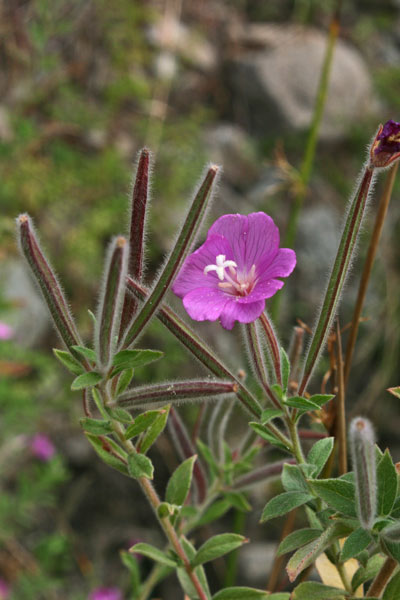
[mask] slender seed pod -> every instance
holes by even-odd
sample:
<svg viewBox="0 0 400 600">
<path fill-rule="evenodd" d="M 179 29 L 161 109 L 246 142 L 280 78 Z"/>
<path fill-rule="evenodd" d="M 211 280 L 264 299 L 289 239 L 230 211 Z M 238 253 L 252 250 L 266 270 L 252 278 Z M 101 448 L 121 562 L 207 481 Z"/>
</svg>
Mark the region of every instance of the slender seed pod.
<svg viewBox="0 0 400 600">
<path fill-rule="evenodd" d="M 26 214 L 21 214 L 17 220 L 18 238 L 21 251 L 28 263 L 35 278 L 40 288 L 52 318 L 57 331 L 65 344 L 70 351 L 74 354 L 76 353 L 70 347 L 76 345 L 82 345 L 82 343 L 63 291 L 54 271 L 41 249 L 30 217 Z M 81 359 L 83 358 L 76 354 L 77 358 Z"/>
<path fill-rule="evenodd" d="M 174 404 L 184 402 L 186 399 L 191 401 L 196 400 L 200 401 L 220 395 L 224 395 L 234 393 L 236 389 L 235 383 L 226 381 L 194 380 L 187 380 L 157 384 L 150 386 L 139 386 L 128 390 L 119 396 L 116 404 L 125 409 L 147 408 L 145 409 L 161 407 L 168 403 Z"/>
<path fill-rule="evenodd" d="M 235 490 L 242 490 L 263 482 L 274 477 L 277 477 L 281 475 L 285 464 L 296 464 L 296 459 L 287 459 L 281 461 L 273 462 L 262 466 L 241 476 L 234 480 L 232 487 Z"/>
<path fill-rule="evenodd" d="M 170 285 L 180 268 L 187 253 L 190 249 L 194 241 L 206 212 L 216 181 L 219 170 L 219 167 L 214 165 L 209 167 L 203 180 L 193 200 L 174 246 L 163 268 L 153 289 L 143 305 L 130 324 L 126 333 L 121 342 L 121 347 L 128 348 L 131 346 L 147 324 L 152 316 L 158 309 L 168 290 Z"/>
<path fill-rule="evenodd" d="M 373 525 L 376 514 L 377 493 L 376 490 L 376 468 L 375 445 L 375 437 L 372 425 L 369 420 L 361 417 L 357 417 L 351 422 L 349 432 L 349 440 L 353 467 L 355 474 L 356 492 L 357 512 L 361 525 L 366 529 L 371 529 Z"/>
<path fill-rule="evenodd" d="M 120 236 L 113 240 L 110 245 L 105 263 L 103 283 L 103 288 L 100 295 L 95 332 L 95 346 L 100 363 L 104 368 L 108 367 L 117 343 L 118 334 L 120 327 L 122 303 L 124 298 L 128 261 L 128 246 L 125 238 Z"/>
<path fill-rule="evenodd" d="M 128 274 L 136 280 L 141 281 L 143 272 L 146 211 L 148 203 L 149 189 L 149 176 L 151 155 L 148 149 L 144 148 L 140 153 L 132 196 L 131 209 L 131 215 L 129 239 L 129 251 Z M 137 310 L 138 304 L 138 300 L 126 291 L 123 306 L 119 336 L 121 339 L 128 326 Z"/>
</svg>

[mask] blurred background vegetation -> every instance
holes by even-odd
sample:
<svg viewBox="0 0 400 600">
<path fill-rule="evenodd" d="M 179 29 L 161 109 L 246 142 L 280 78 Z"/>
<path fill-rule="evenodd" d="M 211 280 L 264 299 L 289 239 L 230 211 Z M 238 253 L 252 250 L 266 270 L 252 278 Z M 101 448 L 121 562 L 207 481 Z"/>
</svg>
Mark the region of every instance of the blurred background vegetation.
<svg viewBox="0 0 400 600">
<path fill-rule="evenodd" d="M 9 599 L 83 600 L 98 585 L 117 586 L 131 598 L 130 574 L 120 563 L 119 552 L 138 540 L 163 542 L 133 483 L 107 470 L 91 452 L 77 425 L 81 410 L 79 395 L 69 392 L 69 377 L 53 359 L 51 349 L 59 345 L 40 298 L 22 265 L 15 243 L 14 220 L 19 212 L 30 212 L 64 286 L 86 342 L 91 340 L 91 321 L 86 309 L 95 307 L 105 248 L 110 237 L 128 230 L 127 209 L 137 151 L 146 144 L 154 153 L 151 209 L 148 226 L 147 273 L 151 281 L 169 247 L 187 200 L 208 160 L 223 164 L 224 172 L 211 219 L 227 212 L 267 211 L 284 231 L 298 182 L 297 171 L 302 163 L 330 21 L 338 2 L 311 0 L 115 0 L 4 0 L 0 1 L 0 320 L 14 329 L 12 339 L 0 341 L 0 472 L 0 578 L 10 586 Z M 311 325 L 334 253 L 343 212 L 365 157 L 365 148 L 380 122 L 400 118 L 400 6 L 397 0 L 348 0 L 343 3 L 326 110 L 294 246 L 299 258 L 296 274 L 286 283 L 277 323 L 282 340 L 287 346 L 297 317 Z M 384 389 L 399 384 L 399 342 L 400 186 L 397 182 L 367 299 L 348 395 L 349 411 L 363 412 L 375 421 L 381 442 L 391 444 L 395 460 L 400 459 L 398 406 Z M 196 373 L 199 369 L 156 322 L 140 344 L 166 351 L 167 358 L 137 374 L 139 382 Z M 202 324 L 198 329 L 238 368 L 246 368 L 239 331 L 227 334 L 218 325 Z M 365 244 L 361 246 L 341 310 L 342 325 L 350 321 Z M 154 457 L 162 481 L 178 461 L 166 437 Z M 36 433 L 46 434 L 56 449 L 46 461 L 35 454 L 31 441 Z M 241 581 L 257 585 L 268 570 L 266 554 L 259 573 L 248 574 L 250 561 L 242 568 Z M 182 597 L 169 579 L 157 593 L 166 599 Z M 253 535 L 264 543 L 272 534 L 260 531 Z M 371 224 L 367 222 L 363 236 L 366 243 Z M 150 566 L 144 561 L 139 567 L 145 575 Z M 375 188 L 379 196 L 384 179 Z"/>
</svg>

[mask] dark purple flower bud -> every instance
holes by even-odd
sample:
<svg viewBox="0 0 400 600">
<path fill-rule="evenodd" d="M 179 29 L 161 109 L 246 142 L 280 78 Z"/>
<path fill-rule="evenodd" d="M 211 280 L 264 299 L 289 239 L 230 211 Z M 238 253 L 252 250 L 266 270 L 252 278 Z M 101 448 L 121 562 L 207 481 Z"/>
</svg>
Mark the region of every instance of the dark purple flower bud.
<svg viewBox="0 0 400 600">
<path fill-rule="evenodd" d="M 381 125 L 374 141 L 371 147 L 370 156 L 371 165 L 374 167 L 385 167 L 389 166 L 400 157 L 400 123 L 390 120 L 385 123 L 384 127 Z"/>
</svg>

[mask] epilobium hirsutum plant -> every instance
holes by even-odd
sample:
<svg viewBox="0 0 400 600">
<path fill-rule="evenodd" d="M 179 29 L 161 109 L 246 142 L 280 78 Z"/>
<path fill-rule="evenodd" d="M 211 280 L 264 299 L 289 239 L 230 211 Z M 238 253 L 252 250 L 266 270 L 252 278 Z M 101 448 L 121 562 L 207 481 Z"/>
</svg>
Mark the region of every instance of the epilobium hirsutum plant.
<svg viewBox="0 0 400 600">
<path fill-rule="evenodd" d="M 82 390 L 84 415 L 80 422 L 88 440 L 105 463 L 138 482 L 167 538 L 165 549 L 138 542 L 122 557 L 135 583 L 130 596 L 137 600 L 148 599 L 155 584 L 175 570 L 187 598 L 194 600 L 249 600 L 267 598 L 274 600 L 318 600 L 384 596 L 385 600 L 398 600 L 400 585 L 400 500 L 397 471 L 388 451 L 382 453 L 375 445 L 371 423 L 360 416 L 352 421 L 349 432 L 352 471 L 348 472 L 344 412 L 344 367 L 339 324 L 332 333 L 342 291 L 353 257 L 374 174 L 392 165 L 400 156 L 400 124 L 390 121 L 375 135 L 356 190 L 350 202 L 338 250 L 308 348 L 303 352 L 304 330 L 296 326 L 290 350 L 283 349 L 266 310 L 269 300 L 282 286 L 297 264 L 294 249 L 279 248 L 279 232 L 272 218 L 264 213 L 221 216 L 209 229 L 205 242 L 193 251 L 218 178 L 218 166 L 209 167 L 193 198 L 171 252 L 150 289 L 143 282 L 144 237 L 150 154 L 146 149 L 140 154 L 133 194 L 129 238 L 117 237 L 109 247 L 95 320 L 93 348 L 83 344 L 58 279 L 40 247 L 30 217 L 22 214 L 18 219 L 20 247 L 40 287 L 65 348 L 54 353 L 75 376 L 71 390 Z M 277 555 L 293 552 L 286 569 L 292 592 L 225 586 L 210 592 L 204 564 L 233 551 L 250 540 L 237 533 L 219 533 L 198 546 L 198 529 L 219 519 L 227 510 L 246 511 L 251 509 L 247 488 L 279 475 L 284 491 L 268 501 L 261 515 L 262 524 L 303 506 L 309 526 L 287 534 L 281 541 Z M 208 372 L 208 377 L 135 385 L 135 369 L 164 356 L 159 350 L 137 348 L 137 341 L 153 317 L 159 319 Z M 213 326 L 231 330 L 237 321 L 241 325 L 256 385 L 246 386 L 243 374 L 238 374 L 166 303 L 171 285 L 191 320 L 219 322 Z M 157 489 L 157 476 L 148 453 L 167 425 L 180 462 L 164 490 Z M 329 336 L 329 352 L 336 371 L 336 394 L 309 393 L 309 382 Z M 232 405 L 237 401 L 250 428 L 238 447 L 231 447 L 227 434 Z M 200 407 L 194 431 L 189 431 L 177 409 L 182 402 L 196 402 Z M 135 556 L 141 553 L 157 563 L 149 578 L 141 582 Z M 318 417 L 325 428 L 299 429 L 299 422 L 307 416 Z M 266 462 L 264 448 L 274 446 L 281 455 L 275 462 Z M 322 581 L 303 581 L 314 562 Z M 335 445 L 339 445 L 339 466 L 335 466 Z M 279 560 L 272 569 L 279 574 Z M 201 420 L 207 404 L 207 419 Z M 204 421 L 209 425 L 203 437 Z"/>
</svg>

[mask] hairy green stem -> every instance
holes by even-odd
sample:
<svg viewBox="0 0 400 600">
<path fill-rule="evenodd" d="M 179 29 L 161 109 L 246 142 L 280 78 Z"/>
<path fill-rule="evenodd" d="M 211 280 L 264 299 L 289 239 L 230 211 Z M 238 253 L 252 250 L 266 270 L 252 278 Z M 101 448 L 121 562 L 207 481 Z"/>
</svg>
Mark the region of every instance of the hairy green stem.
<svg viewBox="0 0 400 600">
<path fill-rule="evenodd" d="M 199 596 L 199 600 L 208 600 L 207 595 L 202 586 L 196 574 L 192 568 L 190 562 L 182 545 L 175 529 L 171 523 L 169 517 L 160 517 L 158 510 L 161 502 L 155 489 L 150 480 L 145 477 L 139 477 L 137 480 L 153 511 L 170 544 L 180 559 L 191 581 Z M 130 440 L 126 440 L 124 427 L 116 420 L 112 419 L 112 426 L 119 441 L 128 453 L 132 454 L 137 452 L 135 447 Z M 103 396 L 108 404 L 107 392 L 104 387 L 101 391 Z"/>
</svg>

